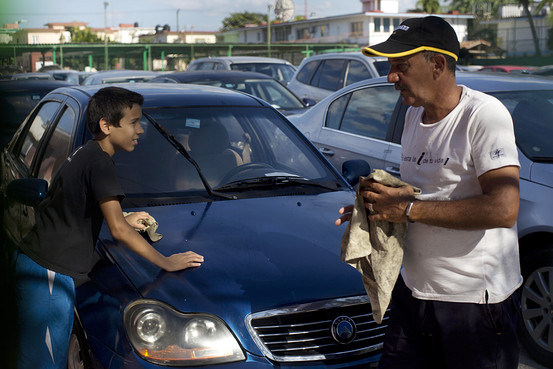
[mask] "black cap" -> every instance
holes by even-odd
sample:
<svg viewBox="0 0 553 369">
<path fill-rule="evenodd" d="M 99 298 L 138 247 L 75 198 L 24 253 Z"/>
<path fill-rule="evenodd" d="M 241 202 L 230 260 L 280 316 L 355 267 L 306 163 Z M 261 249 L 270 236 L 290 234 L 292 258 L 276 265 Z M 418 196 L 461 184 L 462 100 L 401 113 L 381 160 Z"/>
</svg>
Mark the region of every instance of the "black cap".
<svg viewBox="0 0 553 369">
<path fill-rule="evenodd" d="M 452 26 L 441 17 L 433 16 L 428 16 L 423 18 L 414 18 L 408 19 L 403 22 L 397 27 L 389 38 L 385 42 L 364 48 L 362 51 L 366 56 L 384 56 L 392 58 L 406 56 L 422 51 L 433 51 L 451 56 L 458 61 L 460 47 L 457 35 Z"/>
</svg>

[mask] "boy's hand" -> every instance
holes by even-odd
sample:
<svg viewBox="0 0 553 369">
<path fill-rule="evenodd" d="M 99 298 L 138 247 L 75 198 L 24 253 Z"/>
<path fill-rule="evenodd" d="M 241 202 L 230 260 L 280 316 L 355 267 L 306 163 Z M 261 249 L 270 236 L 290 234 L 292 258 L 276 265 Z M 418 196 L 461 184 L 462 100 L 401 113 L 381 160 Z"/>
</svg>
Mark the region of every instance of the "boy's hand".
<svg viewBox="0 0 553 369">
<path fill-rule="evenodd" d="M 186 251 L 188 252 L 174 254 L 166 258 L 167 263 L 164 267 L 165 270 L 170 272 L 175 271 L 186 269 L 192 267 L 197 267 L 201 266 L 204 261 L 204 257 L 192 251 Z"/>
<path fill-rule="evenodd" d="M 150 219 L 151 217 L 148 212 L 141 211 L 139 212 L 134 212 L 125 216 L 125 219 L 133 228 L 138 229 L 144 229 L 146 226 L 143 221 L 147 219 Z"/>
</svg>

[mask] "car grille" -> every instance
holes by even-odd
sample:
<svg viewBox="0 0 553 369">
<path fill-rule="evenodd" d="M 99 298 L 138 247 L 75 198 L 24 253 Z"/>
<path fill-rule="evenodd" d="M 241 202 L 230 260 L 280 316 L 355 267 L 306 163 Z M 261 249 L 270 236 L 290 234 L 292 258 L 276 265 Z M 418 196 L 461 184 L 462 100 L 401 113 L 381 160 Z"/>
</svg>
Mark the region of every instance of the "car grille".
<svg viewBox="0 0 553 369">
<path fill-rule="evenodd" d="M 353 297 L 305 304 L 279 309 L 250 314 L 246 319 L 247 325 L 250 333 L 265 356 L 274 361 L 283 362 L 330 360 L 345 357 L 374 355 L 381 352 L 387 319 L 386 315 L 382 324 L 378 325 L 373 319 L 371 306 L 367 296 Z"/>
</svg>

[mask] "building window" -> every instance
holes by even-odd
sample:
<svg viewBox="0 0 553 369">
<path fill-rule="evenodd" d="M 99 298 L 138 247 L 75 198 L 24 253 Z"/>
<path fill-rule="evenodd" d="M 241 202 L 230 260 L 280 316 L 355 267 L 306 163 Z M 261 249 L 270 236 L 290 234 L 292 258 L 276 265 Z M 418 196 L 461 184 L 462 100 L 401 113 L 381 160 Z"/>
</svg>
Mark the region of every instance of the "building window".
<svg viewBox="0 0 553 369">
<path fill-rule="evenodd" d="M 390 28 L 390 18 L 383 18 L 383 26 L 384 32 L 391 32 L 392 30 Z"/>
<path fill-rule="evenodd" d="M 351 33 L 353 37 L 355 37 L 362 36 L 363 32 L 363 22 L 355 22 L 351 23 Z"/>
<path fill-rule="evenodd" d="M 374 18 L 374 32 L 381 32 L 381 18 Z"/>
<path fill-rule="evenodd" d="M 398 28 L 401 22 L 401 19 L 397 18 L 394 18 L 393 20 L 393 24 L 394 30 Z"/>
<path fill-rule="evenodd" d="M 32 42 L 30 43 L 35 44 L 39 44 L 40 42 L 40 40 L 39 35 L 33 35 L 32 38 Z"/>
</svg>

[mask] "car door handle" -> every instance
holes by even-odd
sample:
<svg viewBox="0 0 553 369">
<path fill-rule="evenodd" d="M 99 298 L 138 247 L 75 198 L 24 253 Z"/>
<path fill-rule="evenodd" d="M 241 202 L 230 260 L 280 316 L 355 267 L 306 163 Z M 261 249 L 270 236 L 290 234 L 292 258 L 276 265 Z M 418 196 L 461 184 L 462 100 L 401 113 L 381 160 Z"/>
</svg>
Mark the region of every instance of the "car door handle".
<svg viewBox="0 0 553 369">
<path fill-rule="evenodd" d="M 391 174 L 396 176 L 400 176 L 400 169 L 397 167 L 393 166 L 389 166 L 384 169 Z"/>
<path fill-rule="evenodd" d="M 326 148 L 319 148 L 319 150 L 322 154 L 330 156 L 333 156 L 334 155 L 334 151 L 330 149 Z"/>
</svg>

